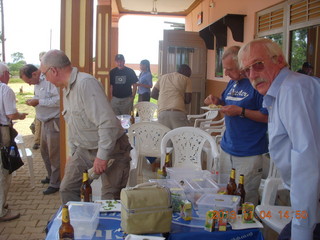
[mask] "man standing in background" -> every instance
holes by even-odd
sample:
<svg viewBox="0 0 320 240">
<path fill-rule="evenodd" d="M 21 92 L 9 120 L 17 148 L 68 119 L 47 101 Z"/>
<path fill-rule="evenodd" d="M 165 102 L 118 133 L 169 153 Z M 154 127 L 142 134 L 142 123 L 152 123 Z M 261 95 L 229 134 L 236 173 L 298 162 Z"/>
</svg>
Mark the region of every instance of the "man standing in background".
<svg viewBox="0 0 320 240">
<path fill-rule="evenodd" d="M 27 114 L 23 113 L 19 113 L 16 108 L 16 99 L 15 94 L 10 87 L 7 86 L 9 79 L 9 71 L 8 67 L 4 64 L 0 62 L 0 130 L 0 147 L 9 147 L 11 141 L 8 126 L 12 124 L 12 120 L 24 120 Z M 9 171 L 3 168 L 2 164 L 1 153 L 0 155 L 0 222 L 9 221 L 20 217 L 20 214 L 9 209 L 6 201 L 11 182 L 11 174 L 9 174 Z"/>
<path fill-rule="evenodd" d="M 192 98 L 192 85 L 190 77 L 191 75 L 191 70 L 189 66 L 183 63 L 179 68 L 177 72 L 169 73 L 162 76 L 155 85 L 152 90 L 151 97 L 158 100 L 158 122 L 172 129 L 189 125 L 189 122 L 187 118 L 186 105 L 190 103 Z"/>
<path fill-rule="evenodd" d="M 40 150 L 48 175 L 45 179 L 41 180 L 41 183 L 45 184 L 49 184 L 48 188 L 42 193 L 46 195 L 59 191 L 60 183 L 60 122 L 59 118 L 60 114 L 60 99 L 59 90 L 52 84 L 46 80 L 44 75 L 33 65 L 27 64 L 20 69 L 20 78 L 30 85 L 35 85 L 35 94 L 34 98 L 27 100 L 26 104 L 36 108 L 36 119 L 41 120 L 41 137 Z"/>
<path fill-rule="evenodd" d="M 130 114 L 133 109 L 133 103 L 134 99 L 137 89 L 137 85 L 138 79 L 135 73 L 132 69 L 125 66 L 125 60 L 123 54 L 116 54 L 115 59 L 117 66 L 110 71 L 110 81 L 112 97 L 111 102 L 112 108 L 116 115 Z"/>
</svg>

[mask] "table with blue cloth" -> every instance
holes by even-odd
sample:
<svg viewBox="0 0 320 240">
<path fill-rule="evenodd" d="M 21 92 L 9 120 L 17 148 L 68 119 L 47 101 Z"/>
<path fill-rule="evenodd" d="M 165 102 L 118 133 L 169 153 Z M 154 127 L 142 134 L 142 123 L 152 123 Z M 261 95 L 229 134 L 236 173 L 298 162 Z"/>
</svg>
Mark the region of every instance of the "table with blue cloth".
<svg viewBox="0 0 320 240">
<path fill-rule="evenodd" d="M 177 212 L 173 214 L 171 231 L 167 239 L 172 240 L 195 240 L 193 239 L 202 240 L 240 240 L 263 240 L 263 236 L 261 232 L 258 228 L 247 229 L 243 230 L 231 230 L 230 225 L 227 231 L 221 232 L 218 231 L 210 232 L 204 230 L 204 220 L 200 220 L 184 221 Z M 111 212 L 109 213 L 100 213 L 98 226 L 92 239 L 95 240 L 103 240 L 124 239 L 126 235 L 121 230 L 121 212 Z M 153 236 L 163 236 L 160 234 L 153 234 Z M 48 231 L 50 228 L 50 222 L 48 225 Z M 54 239 L 49 239 L 47 236 L 47 240 L 52 240 Z M 54 230 L 58 232 L 58 229 Z"/>
</svg>

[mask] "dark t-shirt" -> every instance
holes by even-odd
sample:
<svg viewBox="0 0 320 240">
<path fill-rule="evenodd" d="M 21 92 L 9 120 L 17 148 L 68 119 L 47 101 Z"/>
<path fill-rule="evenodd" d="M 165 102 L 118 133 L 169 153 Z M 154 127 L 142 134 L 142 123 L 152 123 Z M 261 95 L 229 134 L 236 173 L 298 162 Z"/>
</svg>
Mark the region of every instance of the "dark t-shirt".
<svg viewBox="0 0 320 240">
<path fill-rule="evenodd" d="M 135 73 L 131 68 L 125 67 L 123 68 L 125 69 L 120 69 L 116 67 L 110 71 L 110 83 L 113 87 L 112 96 L 119 98 L 124 98 L 128 97 L 132 95 L 132 90 L 131 86 L 135 83 L 139 81 Z"/>
</svg>

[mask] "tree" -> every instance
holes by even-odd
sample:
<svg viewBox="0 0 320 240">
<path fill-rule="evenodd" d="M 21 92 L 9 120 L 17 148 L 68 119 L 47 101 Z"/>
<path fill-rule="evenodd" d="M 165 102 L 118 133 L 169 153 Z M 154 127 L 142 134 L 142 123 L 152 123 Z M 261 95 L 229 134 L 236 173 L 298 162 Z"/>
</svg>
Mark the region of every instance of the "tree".
<svg viewBox="0 0 320 240">
<path fill-rule="evenodd" d="M 24 60 L 24 57 L 23 53 L 19 52 L 14 52 L 16 53 L 11 54 L 12 60 L 13 58 L 13 63 L 17 63 L 18 62 Z"/>
</svg>

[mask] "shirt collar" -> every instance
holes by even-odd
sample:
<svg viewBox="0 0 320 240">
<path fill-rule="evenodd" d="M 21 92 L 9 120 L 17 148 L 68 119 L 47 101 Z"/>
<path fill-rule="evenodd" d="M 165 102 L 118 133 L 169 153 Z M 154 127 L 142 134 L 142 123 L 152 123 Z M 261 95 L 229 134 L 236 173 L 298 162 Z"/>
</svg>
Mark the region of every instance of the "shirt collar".
<svg viewBox="0 0 320 240">
<path fill-rule="evenodd" d="M 274 99 L 275 99 L 278 94 L 280 90 L 280 88 L 284 80 L 289 73 L 290 72 L 289 68 L 285 67 L 286 68 L 281 69 L 279 73 L 273 81 L 265 96 L 264 95 L 263 107 L 267 107 L 271 105 L 273 100 Z"/>
<path fill-rule="evenodd" d="M 69 79 L 67 88 L 65 88 L 65 92 L 66 96 L 68 95 L 75 82 L 77 78 L 78 70 L 76 67 L 73 67 L 72 71 L 70 75 L 70 79 Z"/>
</svg>

